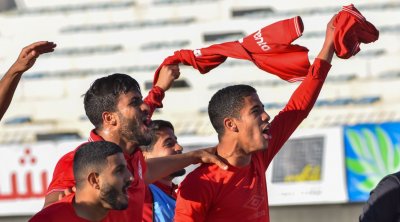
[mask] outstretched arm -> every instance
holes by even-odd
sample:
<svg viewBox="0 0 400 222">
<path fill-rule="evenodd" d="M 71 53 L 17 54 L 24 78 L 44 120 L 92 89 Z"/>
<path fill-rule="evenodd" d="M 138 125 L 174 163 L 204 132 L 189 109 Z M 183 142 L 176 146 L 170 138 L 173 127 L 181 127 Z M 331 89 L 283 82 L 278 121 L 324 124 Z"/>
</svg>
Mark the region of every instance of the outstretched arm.
<svg viewBox="0 0 400 222">
<path fill-rule="evenodd" d="M 10 104 L 15 91 L 23 73 L 29 69 L 33 66 L 37 58 L 42 54 L 54 51 L 54 48 L 57 46 L 53 42 L 41 41 L 29 45 L 23 48 L 18 58 L 15 63 L 11 66 L 7 72 L 0 81 L 0 121 Z"/>
<path fill-rule="evenodd" d="M 179 154 L 162 157 L 146 159 L 147 169 L 145 178 L 145 182 L 148 184 L 152 183 L 181 169 L 182 169 L 192 164 L 203 163 L 212 163 L 217 165 L 223 169 L 227 169 L 227 165 L 223 162 L 215 155 L 216 151 L 216 148 L 209 148 L 205 149 L 201 149 L 181 154 Z"/>
</svg>

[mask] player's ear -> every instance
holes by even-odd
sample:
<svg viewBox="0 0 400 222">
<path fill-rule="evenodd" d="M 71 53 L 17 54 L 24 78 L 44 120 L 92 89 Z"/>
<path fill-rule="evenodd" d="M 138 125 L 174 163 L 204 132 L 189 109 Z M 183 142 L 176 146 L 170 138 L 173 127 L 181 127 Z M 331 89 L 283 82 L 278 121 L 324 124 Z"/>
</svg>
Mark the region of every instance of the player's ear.
<svg viewBox="0 0 400 222">
<path fill-rule="evenodd" d="M 103 112 L 102 115 L 103 125 L 111 125 L 115 126 L 117 123 L 117 114 L 114 112 Z"/>
<path fill-rule="evenodd" d="M 227 131 L 237 132 L 239 131 L 235 120 L 234 118 L 225 118 L 224 121 L 224 125 L 225 131 L 229 130 Z"/>
<path fill-rule="evenodd" d="M 87 180 L 91 187 L 93 187 L 95 189 L 100 189 L 99 181 L 99 177 L 98 173 L 92 172 L 87 176 Z"/>
</svg>

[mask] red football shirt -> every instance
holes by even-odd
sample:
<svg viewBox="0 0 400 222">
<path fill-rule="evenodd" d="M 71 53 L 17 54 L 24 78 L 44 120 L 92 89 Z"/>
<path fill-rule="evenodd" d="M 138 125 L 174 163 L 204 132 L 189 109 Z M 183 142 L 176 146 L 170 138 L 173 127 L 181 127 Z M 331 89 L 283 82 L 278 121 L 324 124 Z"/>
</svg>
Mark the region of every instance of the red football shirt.
<svg viewBox="0 0 400 222">
<path fill-rule="evenodd" d="M 222 170 L 218 166 L 210 164 L 203 164 L 188 175 L 184 180 L 179 187 L 175 213 L 175 222 L 205 221 L 209 222 L 236 221 L 269 222 L 269 213 L 266 180 L 265 172 L 273 158 L 298 126 L 307 116 L 314 104 L 318 96 L 324 81 L 330 68 L 330 64 L 322 60 L 316 59 L 305 79 L 293 94 L 287 105 L 274 119 L 271 123 L 270 132 L 272 136 L 267 149 L 252 154 L 252 158 L 251 163 L 247 166 L 240 168 L 229 166 L 228 170 Z"/>
<path fill-rule="evenodd" d="M 146 164 L 141 150 L 138 148 L 131 155 L 124 154 L 127 164 L 128 169 L 132 173 L 134 180 L 128 189 L 129 197 L 129 204 L 128 209 L 121 211 L 110 210 L 110 217 L 113 221 L 125 221 L 140 222 L 142 219 L 142 213 L 145 194 L 145 183 L 143 178 L 146 172 Z M 55 191 L 63 191 L 68 188 L 75 186 L 75 182 L 73 174 L 73 160 L 76 150 L 76 149 L 64 155 L 58 162 L 54 170 L 52 180 L 48 188 L 47 193 L 48 194 Z M 158 87 L 153 87 L 144 101 L 150 108 L 150 113 L 153 113 L 154 109 L 162 106 L 161 100 L 163 99 L 164 93 L 162 89 Z M 92 129 L 88 142 L 97 141 L 103 141 L 104 139 L 98 135 Z"/>
<path fill-rule="evenodd" d="M 226 42 L 212 45 L 208 47 L 194 50 L 187 50 L 183 49 L 174 52 L 174 54 L 166 58 L 156 71 L 154 77 L 154 83 L 157 81 L 159 72 L 164 65 L 178 64 L 180 63 L 191 66 L 203 74 L 207 73 L 218 66 L 225 61 L 227 57 L 248 60 L 254 63 L 258 68 L 283 79 L 291 82 L 303 80 L 309 69 L 310 65 L 308 57 L 308 49 L 298 45 L 293 45 L 292 42 L 301 36 L 303 31 L 303 24 L 300 16 L 279 21 L 264 27 L 238 41 Z"/>
<path fill-rule="evenodd" d="M 50 205 L 39 212 L 30 219 L 29 222 L 44 222 L 42 221 L 51 222 L 92 222 L 90 221 L 85 219 L 77 216 L 75 212 L 75 210 L 72 204 L 74 198 L 74 194 L 73 194 L 63 198 L 63 199 Z M 104 219 L 100 222 L 105 222 L 106 220 Z"/>
</svg>

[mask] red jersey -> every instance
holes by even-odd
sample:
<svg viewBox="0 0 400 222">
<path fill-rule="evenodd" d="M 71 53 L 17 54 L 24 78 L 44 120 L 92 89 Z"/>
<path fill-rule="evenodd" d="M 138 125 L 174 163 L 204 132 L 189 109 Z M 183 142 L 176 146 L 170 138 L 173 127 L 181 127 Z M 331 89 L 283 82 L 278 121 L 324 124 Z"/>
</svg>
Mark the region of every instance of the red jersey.
<svg viewBox="0 0 400 222">
<path fill-rule="evenodd" d="M 342 9 L 335 18 L 332 26 L 336 27 L 334 33 L 334 43 L 335 51 L 336 55 L 340 58 L 347 59 L 356 54 L 360 51 L 360 43 L 370 43 L 376 41 L 379 37 L 379 32 L 374 25 L 367 21 L 365 17 L 355 8 L 353 4 L 349 4 L 351 5 L 341 7 Z"/>
<path fill-rule="evenodd" d="M 227 57 L 252 61 L 258 68 L 272 74 L 276 75 L 280 78 L 291 82 L 303 80 L 308 71 L 310 64 L 308 57 L 308 49 L 298 45 L 293 45 L 292 42 L 301 36 L 303 31 L 303 24 L 301 18 L 298 16 L 293 18 L 279 21 L 264 27 L 238 41 L 227 42 L 219 44 L 215 44 L 208 47 L 194 50 L 179 50 L 174 52 L 174 55 L 168 56 L 155 72 L 153 83 L 157 82 L 159 72 L 164 65 L 178 64 L 180 63 L 191 66 L 196 69 L 201 73 L 204 74 L 215 68 L 225 61 Z"/>
<path fill-rule="evenodd" d="M 305 79 L 292 95 L 288 103 L 285 107 L 274 119 L 271 123 L 270 133 L 272 137 L 270 141 L 267 149 L 256 152 L 252 155 L 251 163 L 247 166 L 240 168 L 229 166 L 228 170 L 222 170 L 217 165 L 209 164 L 203 164 L 188 175 L 183 181 L 179 187 L 175 213 L 175 221 L 180 222 L 200 221 L 215 222 L 236 221 L 269 222 L 269 213 L 267 191 L 266 178 L 265 173 L 271 161 L 301 122 L 305 119 L 313 106 L 318 96 L 331 65 L 325 61 L 316 59 Z"/>
<path fill-rule="evenodd" d="M 134 180 L 128 189 L 129 199 L 129 204 L 127 209 L 122 211 L 111 210 L 109 214 L 113 220 L 109 221 L 125 221 L 140 222 L 142 219 L 142 212 L 145 194 L 145 183 L 143 178 L 146 172 L 146 164 L 141 150 L 138 148 L 131 154 L 124 154 L 127 164 L 128 170 L 132 173 Z M 68 188 L 75 186 L 75 182 L 73 174 L 73 160 L 76 150 L 76 149 L 64 155 L 58 162 L 54 170 L 52 180 L 48 188 L 47 193 L 48 194 L 55 191 L 63 191 Z M 162 89 L 158 87 L 153 87 L 144 101 L 150 108 L 150 113 L 153 113 L 154 109 L 162 106 L 161 100 L 163 99 L 164 93 Z M 104 139 L 98 135 L 92 129 L 88 142 L 99 141 L 103 141 Z"/>
<path fill-rule="evenodd" d="M 61 200 L 50 205 L 39 212 L 30 219 L 29 222 L 44 222 L 42 221 L 51 222 L 73 222 L 71 221 L 78 222 L 92 222 L 76 215 L 75 210 L 72 204 L 75 195 L 71 193 L 71 195 L 65 197 Z M 104 218 L 101 222 L 105 222 Z"/>
<path fill-rule="evenodd" d="M 146 186 L 145 191 L 145 199 L 143 209 L 143 217 L 142 221 L 145 222 L 153 222 L 153 200 L 152 193 L 149 188 L 150 187 Z M 159 188 L 165 193 L 169 195 L 171 197 L 175 199 L 177 198 L 177 196 L 176 192 L 177 186 L 176 184 L 172 184 L 172 188 L 171 186 L 168 186 L 159 182 L 152 183 L 155 185 Z"/>
</svg>

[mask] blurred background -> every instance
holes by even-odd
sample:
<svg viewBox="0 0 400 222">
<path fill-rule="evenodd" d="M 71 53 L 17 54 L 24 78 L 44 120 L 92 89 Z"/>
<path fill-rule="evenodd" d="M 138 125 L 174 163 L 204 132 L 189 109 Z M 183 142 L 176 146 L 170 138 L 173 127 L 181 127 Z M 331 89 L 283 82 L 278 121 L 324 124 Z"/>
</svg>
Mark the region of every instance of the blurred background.
<svg viewBox="0 0 400 222">
<path fill-rule="evenodd" d="M 258 0 L 76 0 L 0 0 L 0 71 L 4 74 L 17 57 L 23 47 L 35 41 L 46 40 L 58 43 L 55 52 L 40 57 L 33 68 L 23 75 L 11 105 L 0 124 L 0 221 L 25 221 L 42 207 L 46 188 L 50 180 L 54 166 L 61 156 L 86 140 L 92 127 L 84 113 L 82 96 L 96 78 L 117 72 L 132 75 L 141 85 L 144 97 L 151 87 L 154 72 L 166 57 L 181 49 L 195 49 L 223 42 L 237 40 L 271 23 L 299 15 L 303 20 L 305 29 L 302 37 L 294 42 L 308 48 L 311 63 L 323 44 L 326 25 L 332 16 L 340 10 L 341 6 L 353 3 L 380 32 L 379 41 L 361 47 L 361 52 L 347 60 L 334 58 L 331 71 L 313 110 L 274 160 L 266 174 L 272 222 L 357 221 L 364 202 L 379 180 L 388 174 L 400 170 L 400 4 L 398 0 L 341 1 L 301 0 L 262 1 Z M 181 77 L 166 94 L 163 108 L 156 112 L 153 119 L 166 119 L 174 124 L 178 140 L 186 151 L 216 144 L 218 139 L 208 119 L 207 110 L 208 101 L 215 92 L 224 86 L 241 83 L 255 86 L 268 114 L 275 116 L 288 100 L 298 83 L 289 83 L 256 68 L 251 62 L 230 59 L 206 75 L 181 65 Z"/>
</svg>

